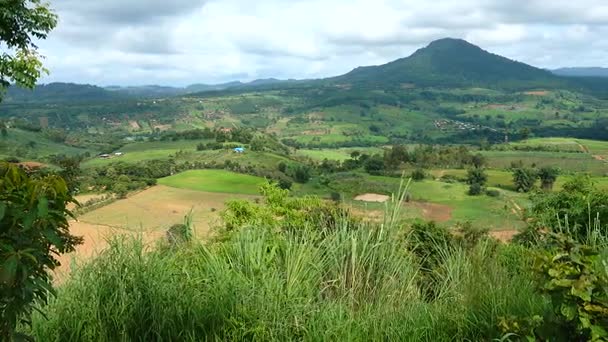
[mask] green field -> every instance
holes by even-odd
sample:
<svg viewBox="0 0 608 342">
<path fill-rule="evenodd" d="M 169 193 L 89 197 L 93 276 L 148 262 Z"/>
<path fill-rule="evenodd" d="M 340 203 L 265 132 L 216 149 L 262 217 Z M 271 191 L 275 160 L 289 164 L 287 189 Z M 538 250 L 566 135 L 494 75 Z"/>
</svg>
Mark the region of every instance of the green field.
<svg viewBox="0 0 608 342">
<path fill-rule="evenodd" d="M 200 191 L 224 193 L 258 195 L 260 186 L 266 181 L 263 178 L 221 170 L 191 170 L 172 176 L 160 179 L 158 183 L 164 185 L 177 188 L 188 189 Z"/>
<path fill-rule="evenodd" d="M 326 149 L 304 149 L 298 150 L 298 154 L 303 155 L 317 161 L 321 161 L 325 159 L 343 161 L 351 158 L 351 153 L 355 151 L 362 153 L 370 154 L 382 153 L 384 149 L 376 147 L 362 147 L 360 148 L 348 148 Z"/>
<path fill-rule="evenodd" d="M 534 166 L 539 167 L 550 166 L 557 167 L 566 172 L 588 172 L 595 175 L 604 175 L 608 170 L 608 165 L 602 161 L 595 159 L 592 155 L 585 153 L 551 152 L 542 152 L 536 151 L 532 152 L 518 151 L 481 151 L 481 154 L 485 156 L 488 160 L 488 166 L 492 168 L 502 169 L 511 167 L 512 163 L 523 162 L 524 165 L 529 167 Z"/>
<path fill-rule="evenodd" d="M 205 143 L 209 140 L 181 140 L 177 141 L 162 141 L 140 142 L 132 143 L 125 146 L 120 149 L 120 152 L 125 153 L 121 156 L 108 159 L 104 159 L 96 158 L 89 160 L 82 165 L 86 167 L 101 166 L 116 162 L 136 163 L 148 160 L 161 159 L 167 159 L 171 155 L 181 151 L 196 151 L 196 147 L 200 142 Z"/>
</svg>

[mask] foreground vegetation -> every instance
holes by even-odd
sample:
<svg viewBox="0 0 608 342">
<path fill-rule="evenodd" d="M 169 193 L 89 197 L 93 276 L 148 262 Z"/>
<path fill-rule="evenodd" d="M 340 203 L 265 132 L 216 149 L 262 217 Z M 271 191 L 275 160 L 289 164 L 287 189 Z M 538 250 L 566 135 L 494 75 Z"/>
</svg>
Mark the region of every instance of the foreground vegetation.
<svg viewBox="0 0 608 342">
<path fill-rule="evenodd" d="M 530 234 L 519 237 L 519 243 L 505 245 L 488 238 L 484 232 L 464 226 L 456 235 L 431 223 L 417 223 L 406 229 L 399 219 L 399 205 L 387 206 L 383 223 L 364 222 L 352 216 L 341 207 L 311 198 L 290 198 L 287 191 L 268 185 L 262 188 L 264 202 L 257 204 L 241 200 L 230 202 L 223 215 L 224 223 L 213 241 L 207 242 L 192 239 L 189 222 L 170 231 L 181 233 L 151 250 L 139 240 L 114 240 L 106 251 L 89 263 L 83 264 L 59 290 L 57 298 L 41 309 L 49 319 L 37 314 L 26 332 L 41 340 L 302 340 L 393 340 L 430 341 L 499 339 L 514 341 L 530 339 L 558 341 L 585 340 L 602 340 L 608 336 L 603 328 L 608 321 L 608 280 L 606 230 L 597 226 L 589 232 L 569 233 L 560 229 L 531 238 Z M 584 201 L 573 197 L 569 205 L 584 206 Z M 404 187 L 396 201 L 402 201 L 408 190 Z M 585 224 L 571 222 L 572 228 Z M 540 210 L 543 202 L 539 201 L 535 207 Z"/>
</svg>

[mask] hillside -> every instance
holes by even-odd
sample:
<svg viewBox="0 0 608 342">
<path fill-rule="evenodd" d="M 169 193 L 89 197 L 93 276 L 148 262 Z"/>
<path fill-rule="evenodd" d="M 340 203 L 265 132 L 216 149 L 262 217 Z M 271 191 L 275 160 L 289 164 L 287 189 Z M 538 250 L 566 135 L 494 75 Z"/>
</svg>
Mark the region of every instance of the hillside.
<svg viewBox="0 0 608 342">
<path fill-rule="evenodd" d="M 348 83 L 393 84 L 408 84 L 419 86 L 463 87 L 518 88 L 545 86 L 557 86 L 563 83 L 558 77 L 547 71 L 540 69 L 490 53 L 478 47 L 463 40 L 447 38 L 432 42 L 426 47 L 418 50 L 410 56 L 379 66 L 358 67 L 345 75 L 334 78 L 336 82 Z"/>
<path fill-rule="evenodd" d="M 111 100 L 124 97 L 124 95 L 114 93 L 98 86 L 69 83 L 50 83 L 48 84 L 41 84 L 32 90 L 22 88 L 15 86 L 10 86 L 3 99 L 3 103 L 20 103 L 43 102 L 47 103 L 68 102 L 90 102 Z"/>
<path fill-rule="evenodd" d="M 553 73 L 560 76 L 573 77 L 608 77 L 608 68 L 596 67 L 573 67 L 571 68 L 561 68 L 552 70 Z"/>
</svg>

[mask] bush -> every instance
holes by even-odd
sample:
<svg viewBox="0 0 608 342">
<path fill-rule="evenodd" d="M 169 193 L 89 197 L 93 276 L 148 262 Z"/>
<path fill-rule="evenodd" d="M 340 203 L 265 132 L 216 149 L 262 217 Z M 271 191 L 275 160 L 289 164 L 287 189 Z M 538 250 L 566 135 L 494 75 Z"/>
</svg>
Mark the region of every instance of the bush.
<svg viewBox="0 0 608 342">
<path fill-rule="evenodd" d="M 486 190 L 486 195 L 490 197 L 500 197 L 501 194 L 500 191 L 493 189 L 490 189 Z"/>
<path fill-rule="evenodd" d="M 341 194 L 338 192 L 331 192 L 330 197 L 332 201 L 337 202 L 341 202 L 342 198 Z"/>
<path fill-rule="evenodd" d="M 410 176 L 414 181 L 421 181 L 425 179 L 426 178 L 426 174 L 424 170 L 422 169 L 417 169 L 413 171 Z"/>
<path fill-rule="evenodd" d="M 294 178 L 296 182 L 301 183 L 303 184 L 308 182 L 311 176 L 311 168 L 305 165 L 301 165 L 297 167 L 296 168 L 294 172 Z"/>
<path fill-rule="evenodd" d="M 477 183 L 470 184 L 468 194 L 469 195 L 474 196 L 479 195 L 483 193 L 483 187 L 482 185 Z"/>
<path fill-rule="evenodd" d="M 289 190 L 292 188 L 293 184 L 293 182 L 289 179 L 285 177 L 283 177 L 278 180 L 278 186 L 282 189 Z"/>
</svg>

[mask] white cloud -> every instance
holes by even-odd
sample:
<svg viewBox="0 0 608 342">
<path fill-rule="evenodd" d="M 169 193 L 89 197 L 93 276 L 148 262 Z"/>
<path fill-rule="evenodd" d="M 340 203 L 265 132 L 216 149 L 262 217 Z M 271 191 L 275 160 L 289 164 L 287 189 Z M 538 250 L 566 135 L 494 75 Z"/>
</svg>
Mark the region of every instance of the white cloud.
<svg viewBox="0 0 608 342">
<path fill-rule="evenodd" d="M 608 7 L 603 0 L 520 0 L 516 1 L 488 0 L 287 0 L 106 0 L 102 1 L 56 0 L 52 3 L 60 17 L 60 25 L 50 37 L 39 45 L 47 57 L 46 63 L 53 74 L 44 81 L 69 81 L 102 84 L 185 84 L 199 82 L 224 82 L 235 78 L 246 79 L 273 77 L 288 78 L 314 78 L 338 75 L 360 65 L 381 64 L 410 54 L 434 39 L 460 36 L 491 51 L 542 67 L 589 65 L 608 66 L 608 61 L 603 52 L 608 46 Z"/>
</svg>

